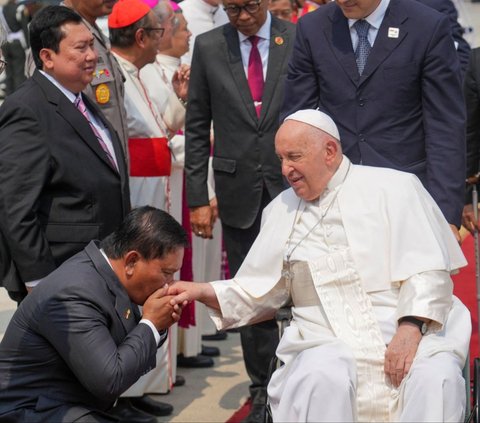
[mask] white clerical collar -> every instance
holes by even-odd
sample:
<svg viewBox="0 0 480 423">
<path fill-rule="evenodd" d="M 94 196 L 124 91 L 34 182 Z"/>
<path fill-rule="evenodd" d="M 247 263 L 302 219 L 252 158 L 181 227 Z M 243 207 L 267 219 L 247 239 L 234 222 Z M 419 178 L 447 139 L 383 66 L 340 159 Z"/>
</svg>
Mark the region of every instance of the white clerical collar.
<svg viewBox="0 0 480 423">
<path fill-rule="evenodd" d="M 113 54 L 124 70 L 130 74 L 133 74 L 138 77 L 139 73 L 139 69 L 131 62 L 121 56 L 113 51 L 112 52 Z"/>
<path fill-rule="evenodd" d="M 346 176 L 351 164 L 350 160 L 344 155 L 341 163 L 337 170 L 330 180 L 327 185 L 327 190 L 331 191 L 335 189 L 344 182 Z"/>
<path fill-rule="evenodd" d="M 378 30 L 382 22 L 390 2 L 390 0 L 381 0 L 379 4 L 375 10 L 368 16 L 364 19 L 374 28 Z M 351 29 L 354 24 L 358 19 L 348 19 L 349 28 Z"/>
<path fill-rule="evenodd" d="M 271 17 L 270 12 L 267 12 L 267 16 L 266 20 L 259 30 L 255 35 L 259 37 L 260 38 L 268 40 L 270 39 L 271 29 Z M 241 44 L 243 42 L 249 38 L 250 37 L 245 35 L 239 31 L 237 31 L 239 36 L 239 40 Z"/>
<path fill-rule="evenodd" d="M 181 59 L 176 57 L 171 56 L 160 53 L 158 53 L 156 58 L 158 63 L 161 64 L 168 66 L 173 66 L 177 67 L 180 66 Z"/>
<path fill-rule="evenodd" d="M 62 85 L 52 76 L 42 70 L 38 71 L 44 76 L 53 84 L 67 97 L 70 102 L 74 103 L 78 95 L 74 93 L 69 90 Z"/>
</svg>

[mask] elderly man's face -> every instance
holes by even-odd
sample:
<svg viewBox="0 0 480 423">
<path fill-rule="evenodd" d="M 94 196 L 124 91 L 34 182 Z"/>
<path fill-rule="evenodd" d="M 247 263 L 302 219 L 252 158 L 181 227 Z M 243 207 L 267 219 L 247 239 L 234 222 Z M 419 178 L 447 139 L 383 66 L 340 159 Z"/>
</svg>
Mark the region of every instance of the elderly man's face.
<svg viewBox="0 0 480 423">
<path fill-rule="evenodd" d="M 246 36 L 250 36 L 255 35 L 266 21 L 268 10 L 268 0 L 224 0 L 223 3 L 227 9 L 226 11 L 231 24 L 239 31 Z M 243 7 L 245 6 L 253 8 L 255 11 L 248 12 L 245 8 L 238 10 L 239 7 Z"/>
<path fill-rule="evenodd" d="M 175 15 L 173 9 L 169 3 L 166 4 L 169 10 L 169 15 L 165 22 L 160 25 L 164 28 L 164 33 L 162 37 L 159 41 L 159 50 L 165 50 L 171 48 L 172 45 L 173 27 L 175 19 Z"/>
<path fill-rule="evenodd" d="M 179 22 L 178 26 L 172 38 L 172 51 L 174 52 L 175 56 L 179 58 L 189 51 L 189 41 L 192 34 L 188 29 L 186 21 L 182 13 L 177 14 L 177 18 Z"/>
<path fill-rule="evenodd" d="M 127 262 L 127 270 L 128 277 L 124 285 L 127 291 L 129 296 L 133 302 L 139 305 L 143 305 L 147 298 L 154 292 L 166 284 L 171 284 L 175 273 L 180 270 L 183 261 L 184 247 L 180 247 L 160 258 L 146 260 L 138 254 L 134 260 Z"/>
<path fill-rule="evenodd" d="M 325 189 L 329 181 L 335 172 L 332 165 L 337 153 L 336 143 L 331 137 L 319 130 L 309 125 L 297 121 L 287 120 L 280 128 L 276 134 L 275 143 L 276 152 L 281 162 L 282 173 L 298 197 L 306 201 L 312 201 L 318 198 Z"/>
<path fill-rule="evenodd" d="M 92 81 L 97 59 L 97 54 L 93 47 L 94 39 L 91 33 L 83 23 L 70 23 L 63 24 L 61 28 L 65 36 L 60 42 L 58 52 L 45 48 L 40 51 L 40 57 L 43 63 L 43 70 L 51 75 L 63 86 L 74 93 L 82 91 Z"/>
<path fill-rule="evenodd" d="M 341 9 L 343 13 L 347 19 L 362 19 L 370 15 L 377 7 L 380 3 L 381 0 L 335 0 L 337 4 Z"/>
</svg>

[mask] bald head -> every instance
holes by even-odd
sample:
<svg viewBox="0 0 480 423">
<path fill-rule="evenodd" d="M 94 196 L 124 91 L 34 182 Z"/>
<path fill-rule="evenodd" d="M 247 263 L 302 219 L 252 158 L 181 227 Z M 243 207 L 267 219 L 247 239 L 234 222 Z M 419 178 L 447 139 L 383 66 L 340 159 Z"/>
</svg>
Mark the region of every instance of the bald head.
<svg viewBox="0 0 480 423">
<path fill-rule="evenodd" d="M 322 194 L 331 178 L 339 167 L 343 157 L 339 140 L 338 131 L 333 121 L 326 115 L 318 111 L 310 110 L 303 113 L 297 112 L 293 115 L 287 117 L 277 132 L 275 140 L 275 148 L 282 165 L 282 173 L 298 196 L 306 201 L 314 201 Z"/>
</svg>

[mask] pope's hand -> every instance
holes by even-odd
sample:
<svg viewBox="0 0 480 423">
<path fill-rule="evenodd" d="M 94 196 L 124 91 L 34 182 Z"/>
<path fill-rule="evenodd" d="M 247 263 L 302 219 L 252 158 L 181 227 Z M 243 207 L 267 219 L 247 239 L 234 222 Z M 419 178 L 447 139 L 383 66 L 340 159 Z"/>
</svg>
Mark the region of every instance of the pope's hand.
<svg viewBox="0 0 480 423">
<path fill-rule="evenodd" d="M 408 373 L 410 369 L 420 342 L 422 338 L 422 336 L 417 326 L 407 324 L 401 324 L 398 329 L 387 348 L 385 355 L 384 371 L 389 378 L 393 386 L 398 387 L 403 379 Z"/>
</svg>

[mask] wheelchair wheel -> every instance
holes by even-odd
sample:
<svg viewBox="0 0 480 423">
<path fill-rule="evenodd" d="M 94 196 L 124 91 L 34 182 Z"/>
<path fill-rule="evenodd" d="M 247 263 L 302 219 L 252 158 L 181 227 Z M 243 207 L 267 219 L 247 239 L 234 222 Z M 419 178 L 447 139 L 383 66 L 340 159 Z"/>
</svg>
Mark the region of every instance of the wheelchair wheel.
<svg viewBox="0 0 480 423">
<path fill-rule="evenodd" d="M 480 399 L 480 391 L 478 386 L 478 382 L 480 379 L 480 358 L 474 358 L 473 381 L 473 402 L 472 406 L 473 422 L 478 423 L 480 422 L 480 413 L 479 409 Z"/>
</svg>

